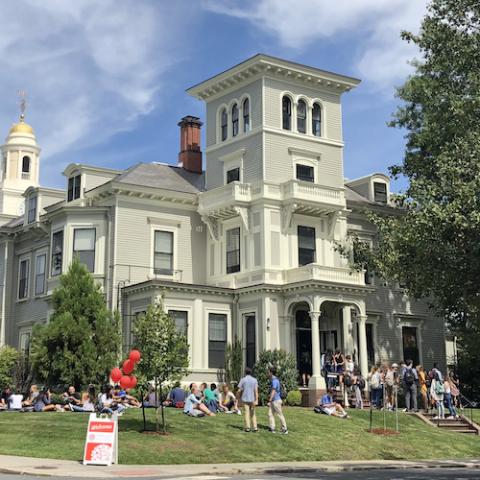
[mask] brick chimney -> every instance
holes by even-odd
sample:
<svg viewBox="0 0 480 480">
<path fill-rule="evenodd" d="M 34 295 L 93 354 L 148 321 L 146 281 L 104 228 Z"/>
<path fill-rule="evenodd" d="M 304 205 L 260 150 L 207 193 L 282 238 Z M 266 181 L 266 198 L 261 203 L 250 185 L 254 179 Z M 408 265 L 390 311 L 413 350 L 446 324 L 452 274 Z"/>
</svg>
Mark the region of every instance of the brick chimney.
<svg viewBox="0 0 480 480">
<path fill-rule="evenodd" d="M 180 151 L 178 157 L 178 164 L 188 171 L 196 173 L 202 173 L 202 153 L 200 147 L 200 131 L 202 123 L 198 117 L 190 116 L 184 116 L 178 124 L 180 127 Z"/>
</svg>

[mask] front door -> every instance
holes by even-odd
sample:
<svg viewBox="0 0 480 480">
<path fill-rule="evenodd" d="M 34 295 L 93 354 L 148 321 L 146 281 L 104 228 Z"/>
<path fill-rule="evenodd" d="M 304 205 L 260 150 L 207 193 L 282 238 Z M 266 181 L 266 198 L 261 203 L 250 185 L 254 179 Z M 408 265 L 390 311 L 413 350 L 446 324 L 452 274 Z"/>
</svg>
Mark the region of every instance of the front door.
<svg viewBox="0 0 480 480">
<path fill-rule="evenodd" d="M 300 384 L 304 385 L 308 384 L 308 380 L 312 373 L 312 340 L 311 321 L 308 311 L 300 310 L 295 313 L 296 325 L 296 346 L 297 366 L 300 376 Z"/>
<path fill-rule="evenodd" d="M 247 314 L 244 316 L 245 320 L 245 328 L 246 336 L 245 334 L 246 342 L 246 355 L 245 355 L 247 367 L 253 368 L 256 360 L 256 318 L 254 313 L 250 314 Z"/>
</svg>

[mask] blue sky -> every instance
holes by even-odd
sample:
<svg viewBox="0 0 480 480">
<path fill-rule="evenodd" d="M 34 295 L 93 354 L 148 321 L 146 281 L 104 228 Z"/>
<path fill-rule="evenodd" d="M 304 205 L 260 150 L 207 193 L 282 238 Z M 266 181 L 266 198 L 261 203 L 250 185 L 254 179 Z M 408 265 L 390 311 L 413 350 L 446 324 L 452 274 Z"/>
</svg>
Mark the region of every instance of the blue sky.
<svg viewBox="0 0 480 480">
<path fill-rule="evenodd" d="M 360 78 L 362 82 L 356 90 L 344 95 L 343 110 L 345 149 L 345 176 L 355 178 L 376 171 L 386 171 L 388 166 L 401 161 L 404 146 L 403 133 L 385 126 L 399 101 L 394 98 L 394 87 L 402 83 L 411 70 L 407 61 L 417 55 L 414 47 L 400 40 L 400 29 L 417 30 L 425 10 L 425 3 L 421 0 L 232 0 L 74 0 L 3 0 L 0 4 L 0 127 L 5 137 L 11 124 L 18 116 L 17 89 L 28 91 L 27 121 L 33 125 L 42 148 L 41 183 L 46 186 L 63 186 L 62 169 L 72 161 L 122 169 L 143 160 L 176 163 L 179 141 L 177 122 L 183 115 L 192 114 L 204 118 L 204 105 L 186 94 L 187 88 L 260 52 Z"/>
</svg>

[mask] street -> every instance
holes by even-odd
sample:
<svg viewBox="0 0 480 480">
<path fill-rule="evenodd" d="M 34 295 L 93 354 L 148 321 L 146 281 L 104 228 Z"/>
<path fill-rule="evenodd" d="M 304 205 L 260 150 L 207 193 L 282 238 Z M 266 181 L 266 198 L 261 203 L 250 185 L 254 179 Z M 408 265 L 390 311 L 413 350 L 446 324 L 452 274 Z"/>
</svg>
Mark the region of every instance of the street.
<svg viewBox="0 0 480 480">
<path fill-rule="evenodd" d="M 334 473 L 324 472 L 313 472 L 277 474 L 278 475 L 234 476 L 227 476 L 205 475 L 185 477 L 137 477 L 143 480 L 169 479 L 182 480 L 321 480 L 325 479 L 334 480 L 423 480 L 427 479 L 438 480 L 476 480 L 480 479 L 480 469 L 450 469 L 441 468 L 435 469 L 394 470 L 390 469 Z M 20 480 L 46 480 L 44 475 L 38 476 L 22 475 Z M 0 474 L 0 480 L 19 480 L 19 475 Z M 54 479 L 59 480 L 70 480 L 76 477 L 59 476 L 55 476 Z M 96 480 L 94 477 L 90 480 Z"/>
</svg>

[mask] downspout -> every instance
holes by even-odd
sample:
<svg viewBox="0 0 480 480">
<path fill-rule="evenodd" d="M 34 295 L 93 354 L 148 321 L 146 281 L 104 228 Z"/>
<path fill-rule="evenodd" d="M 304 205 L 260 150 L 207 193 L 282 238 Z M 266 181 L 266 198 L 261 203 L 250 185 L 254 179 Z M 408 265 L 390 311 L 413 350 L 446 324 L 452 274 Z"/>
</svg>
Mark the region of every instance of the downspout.
<svg viewBox="0 0 480 480">
<path fill-rule="evenodd" d="M 7 269 L 8 253 L 8 249 L 9 241 L 6 239 L 5 244 L 3 266 L 2 290 L 2 301 L 1 314 L 0 337 L 0 347 L 5 346 L 6 326 L 6 320 L 5 316 L 6 310 L 5 304 L 6 300 L 6 287 Z"/>
</svg>

